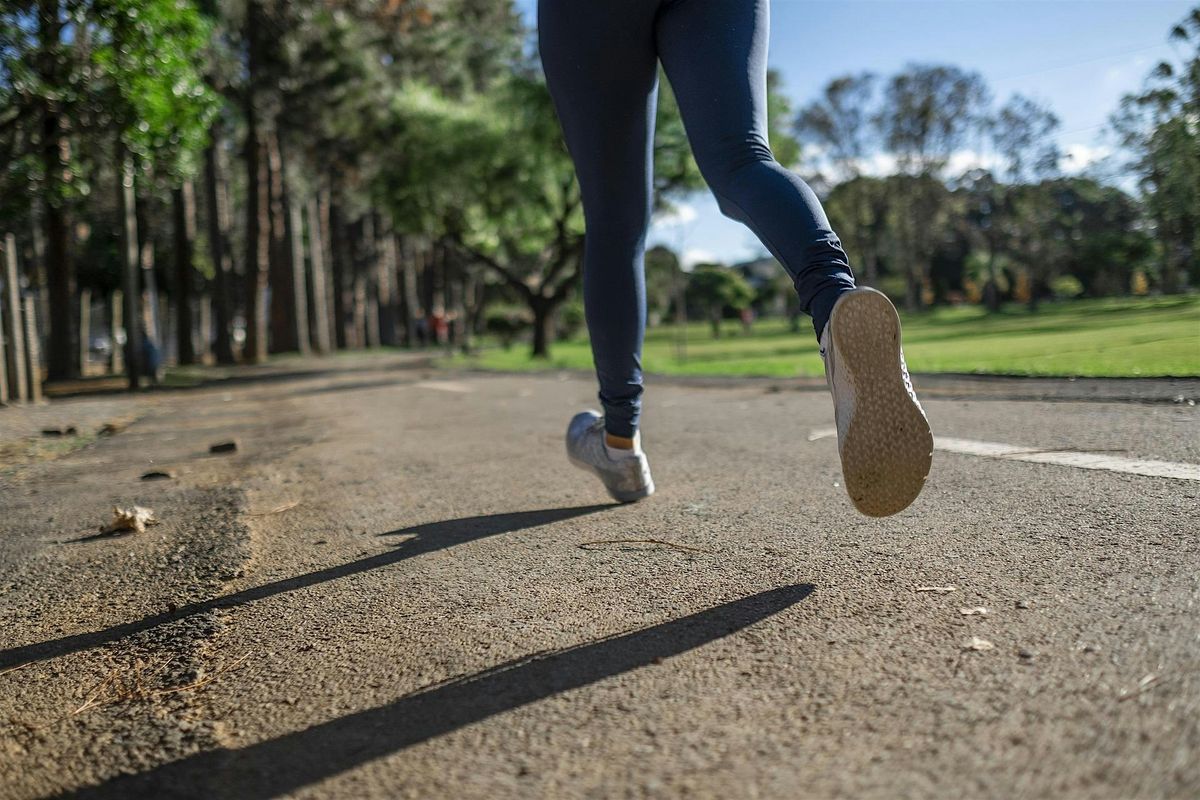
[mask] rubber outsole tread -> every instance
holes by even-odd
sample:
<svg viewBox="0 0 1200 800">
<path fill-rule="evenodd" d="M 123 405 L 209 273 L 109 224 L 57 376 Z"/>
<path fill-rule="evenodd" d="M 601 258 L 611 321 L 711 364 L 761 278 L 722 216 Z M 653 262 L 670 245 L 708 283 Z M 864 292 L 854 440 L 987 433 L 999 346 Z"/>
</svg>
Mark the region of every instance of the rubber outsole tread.
<svg viewBox="0 0 1200 800">
<path fill-rule="evenodd" d="M 837 358 L 836 368 L 854 389 L 854 411 L 843 441 L 839 442 L 846 489 L 856 508 L 866 515 L 878 517 L 893 515 L 909 506 L 919 496 L 932 465 L 933 439 L 927 419 L 905 385 L 901 369 L 901 333 L 899 317 L 887 297 L 875 291 L 855 291 L 843 296 L 833 309 L 830 321 L 830 333 Z"/>
</svg>

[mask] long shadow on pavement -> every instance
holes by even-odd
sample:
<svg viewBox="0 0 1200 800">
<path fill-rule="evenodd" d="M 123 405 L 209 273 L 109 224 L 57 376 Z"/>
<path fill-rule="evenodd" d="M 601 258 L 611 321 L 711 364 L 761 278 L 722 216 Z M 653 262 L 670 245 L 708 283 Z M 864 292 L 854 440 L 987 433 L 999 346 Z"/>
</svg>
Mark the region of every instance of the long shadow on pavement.
<svg viewBox="0 0 1200 800">
<path fill-rule="evenodd" d="M 134 775 L 75 792 L 71 796 L 86 798 L 211 798 L 215 797 L 266 798 L 288 793 L 369 762 L 493 716 L 648 665 L 712 642 L 771 616 L 806 598 L 813 590 L 812 584 L 782 586 L 707 609 L 686 617 L 566 649 L 507 662 L 477 674 L 435 685 L 386 705 L 350 714 L 312 727 L 235 750 L 208 751 Z"/>
<path fill-rule="evenodd" d="M 76 634 L 44 642 L 0 650 L 0 671 L 28 663 L 37 662 L 109 643 L 172 621 L 217 609 L 233 607 L 396 563 L 426 553 L 451 547 L 475 540 L 543 525 L 609 509 L 615 505 L 589 505 L 470 517 L 419 525 L 381 535 L 411 536 L 388 552 L 243 590 L 235 593 L 183 606 L 174 611 L 161 613 L 98 631 Z"/>
</svg>

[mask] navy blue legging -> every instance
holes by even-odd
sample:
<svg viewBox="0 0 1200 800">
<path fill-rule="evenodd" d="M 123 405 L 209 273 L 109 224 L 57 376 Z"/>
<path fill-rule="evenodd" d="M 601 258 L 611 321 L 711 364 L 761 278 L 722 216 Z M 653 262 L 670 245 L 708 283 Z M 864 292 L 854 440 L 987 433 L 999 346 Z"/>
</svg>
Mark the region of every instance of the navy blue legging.
<svg viewBox="0 0 1200 800">
<path fill-rule="evenodd" d="M 642 388 L 641 353 L 645 323 L 644 248 L 653 205 L 653 139 L 660 59 L 676 96 L 694 157 L 723 214 L 747 225 L 792 277 L 803 310 L 812 316 L 819 336 L 839 295 L 855 286 L 845 253 L 814 193 L 801 179 L 775 161 L 767 140 L 766 64 L 769 23 L 769 0 L 538 0 L 539 49 L 548 84 L 580 184 L 586 224 L 583 285 L 586 316 L 608 433 L 632 438 L 639 422 Z"/>
</svg>

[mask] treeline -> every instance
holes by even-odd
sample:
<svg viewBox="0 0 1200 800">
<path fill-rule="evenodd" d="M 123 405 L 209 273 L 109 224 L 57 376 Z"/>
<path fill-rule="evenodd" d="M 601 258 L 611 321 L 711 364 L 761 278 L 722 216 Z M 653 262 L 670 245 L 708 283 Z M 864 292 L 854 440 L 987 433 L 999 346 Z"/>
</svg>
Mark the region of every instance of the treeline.
<svg viewBox="0 0 1200 800">
<path fill-rule="evenodd" d="M 46 366 L 50 380 L 74 377 L 86 368 L 89 342 L 80 322 L 125 336 L 124 352 L 114 346 L 111 360 L 137 383 L 139 372 L 153 372 L 165 349 L 184 365 L 208 356 L 219 363 L 262 360 L 269 354 L 463 337 L 484 293 L 467 252 L 427 218 L 442 211 L 426 202 L 439 191 L 436 161 L 444 153 L 421 146 L 437 134 L 421 126 L 481 98 L 520 104 L 515 85 L 532 83 L 519 16 L 507 0 L 347 1 L 40 0 L 5 4 L 0 19 L 0 229 L 16 234 L 22 290 L 38 298 L 47 329 Z M 391 185 L 424 174 L 425 190 Z"/>
<path fill-rule="evenodd" d="M 530 329 L 535 354 L 545 354 L 556 333 L 581 325 L 575 292 L 581 270 L 583 220 L 578 189 L 530 38 L 510 0 L 14 0 L 0 8 L 0 232 L 13 234 L 13 279 L 0 280 L 43 330 L 46 373 L 55 381 L 95 369 L 97 351 L 135 385 L 167 356 L 181 363 L 259 361 L 272 353 L 468 341 L 474 333 Z M 1196 56 L 1179 68 L 1158 70 L 1145 96 L 1126 100 L 1116 125 L 1134 158 L 1140 197 L 1094 180 L 1061 177 L 1053 137 L 1057 123 L 1049 111 L 1019 97 L 995 112 L 979 76 L 950 67 L 912 67 L 886 81 L 862 75 L 834 81 L 817 101 L 795 114 L 770 75 L 771 145 L 782 164 L 797 164 L 802 143 L 861 278 L 906 298 L 910 306 L 959 299 L 1034 298 L 1073 276 L 1081 293 L 1125 292 L 1135 271 L 1154 288 L 1172 292 L 1196 279 Z M 656 208 L 703 186 L 668 86 L 663 83 L 656 134 Z M 671 255 L 655 251 L 647 261 L 652 310 L 659 319 L 691 306 L 708 312 L 727 288 L 723 279 L 683 280 Z M 954 158 L 987 140 L 996 167 L 954 174 Z M 1200 24 L 1195 13 L 1175 32 L 1180 41 L 1197 44 Z"/>
<path fill-rule="evenodd" d="M 998 107 L 980 75 L 947 66 L 914 66 L 886 79 L 870 74 L 848 75 L 829 82 L 821 97 L 802 108 L 794 130 L 810 150 L 809 168 L 825 189 L 828 214 L 853 256 L 861 280 L 903 298 L 910 309 L 950 301 L 984 302 L 993 309 L 1007 299 L 1036 304 L 1042 297 L 1180 291 L 1200 281 L 1200 23 L 1200 7 L 1173 29 L 1170 37 L 1189 53 L 1179 64 L 1160 64 L 1147 79 L 1144 92 L 1126 97 L 1108 127 L 1122 149 L 1091 176 L 1064 176 L 1067 158 L 1056 142 L 1060 122 L 1050 109 L 1017 94 Z"/>
</svg>

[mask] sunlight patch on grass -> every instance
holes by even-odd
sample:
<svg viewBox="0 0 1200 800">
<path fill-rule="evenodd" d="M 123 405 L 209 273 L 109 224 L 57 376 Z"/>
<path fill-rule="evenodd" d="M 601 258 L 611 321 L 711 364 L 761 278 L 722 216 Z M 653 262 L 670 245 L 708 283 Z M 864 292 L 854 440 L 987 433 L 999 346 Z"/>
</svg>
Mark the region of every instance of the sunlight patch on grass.
<svg viewBox="0 0 1200 800">
<path fill-rule="evenodd" d="M 1036 313 L 1017 306 L 992 314 L 979 307 L 943 308 L 917 315 L 903 314 L 905 355 L 911 371 L 1054 376 L 1105 377 L 1200 376 L 1200 297 L 1183 297 L 1088 300 L 1044 305 Z M 720 339 L 713 339 L 708 324 L 696 323 L 683 327 L 666 326 L 648 330 L 643 358 L 645 372 L 676 375 L 793 377 L 824 375 L 814 336 L 807 318 L 793 332 L 786 320 L 759 321 L 747 335 L 736 322 L 726 322 Z M 550 359 L 531 359 L 528 346 L 519 343 L 508 350 L 489 345 L 475 356 L 456 356 L 443 364 L 512 371 L 592 368 L 592 357 L 586 337 L 552 344 Z"/>
</svg>

